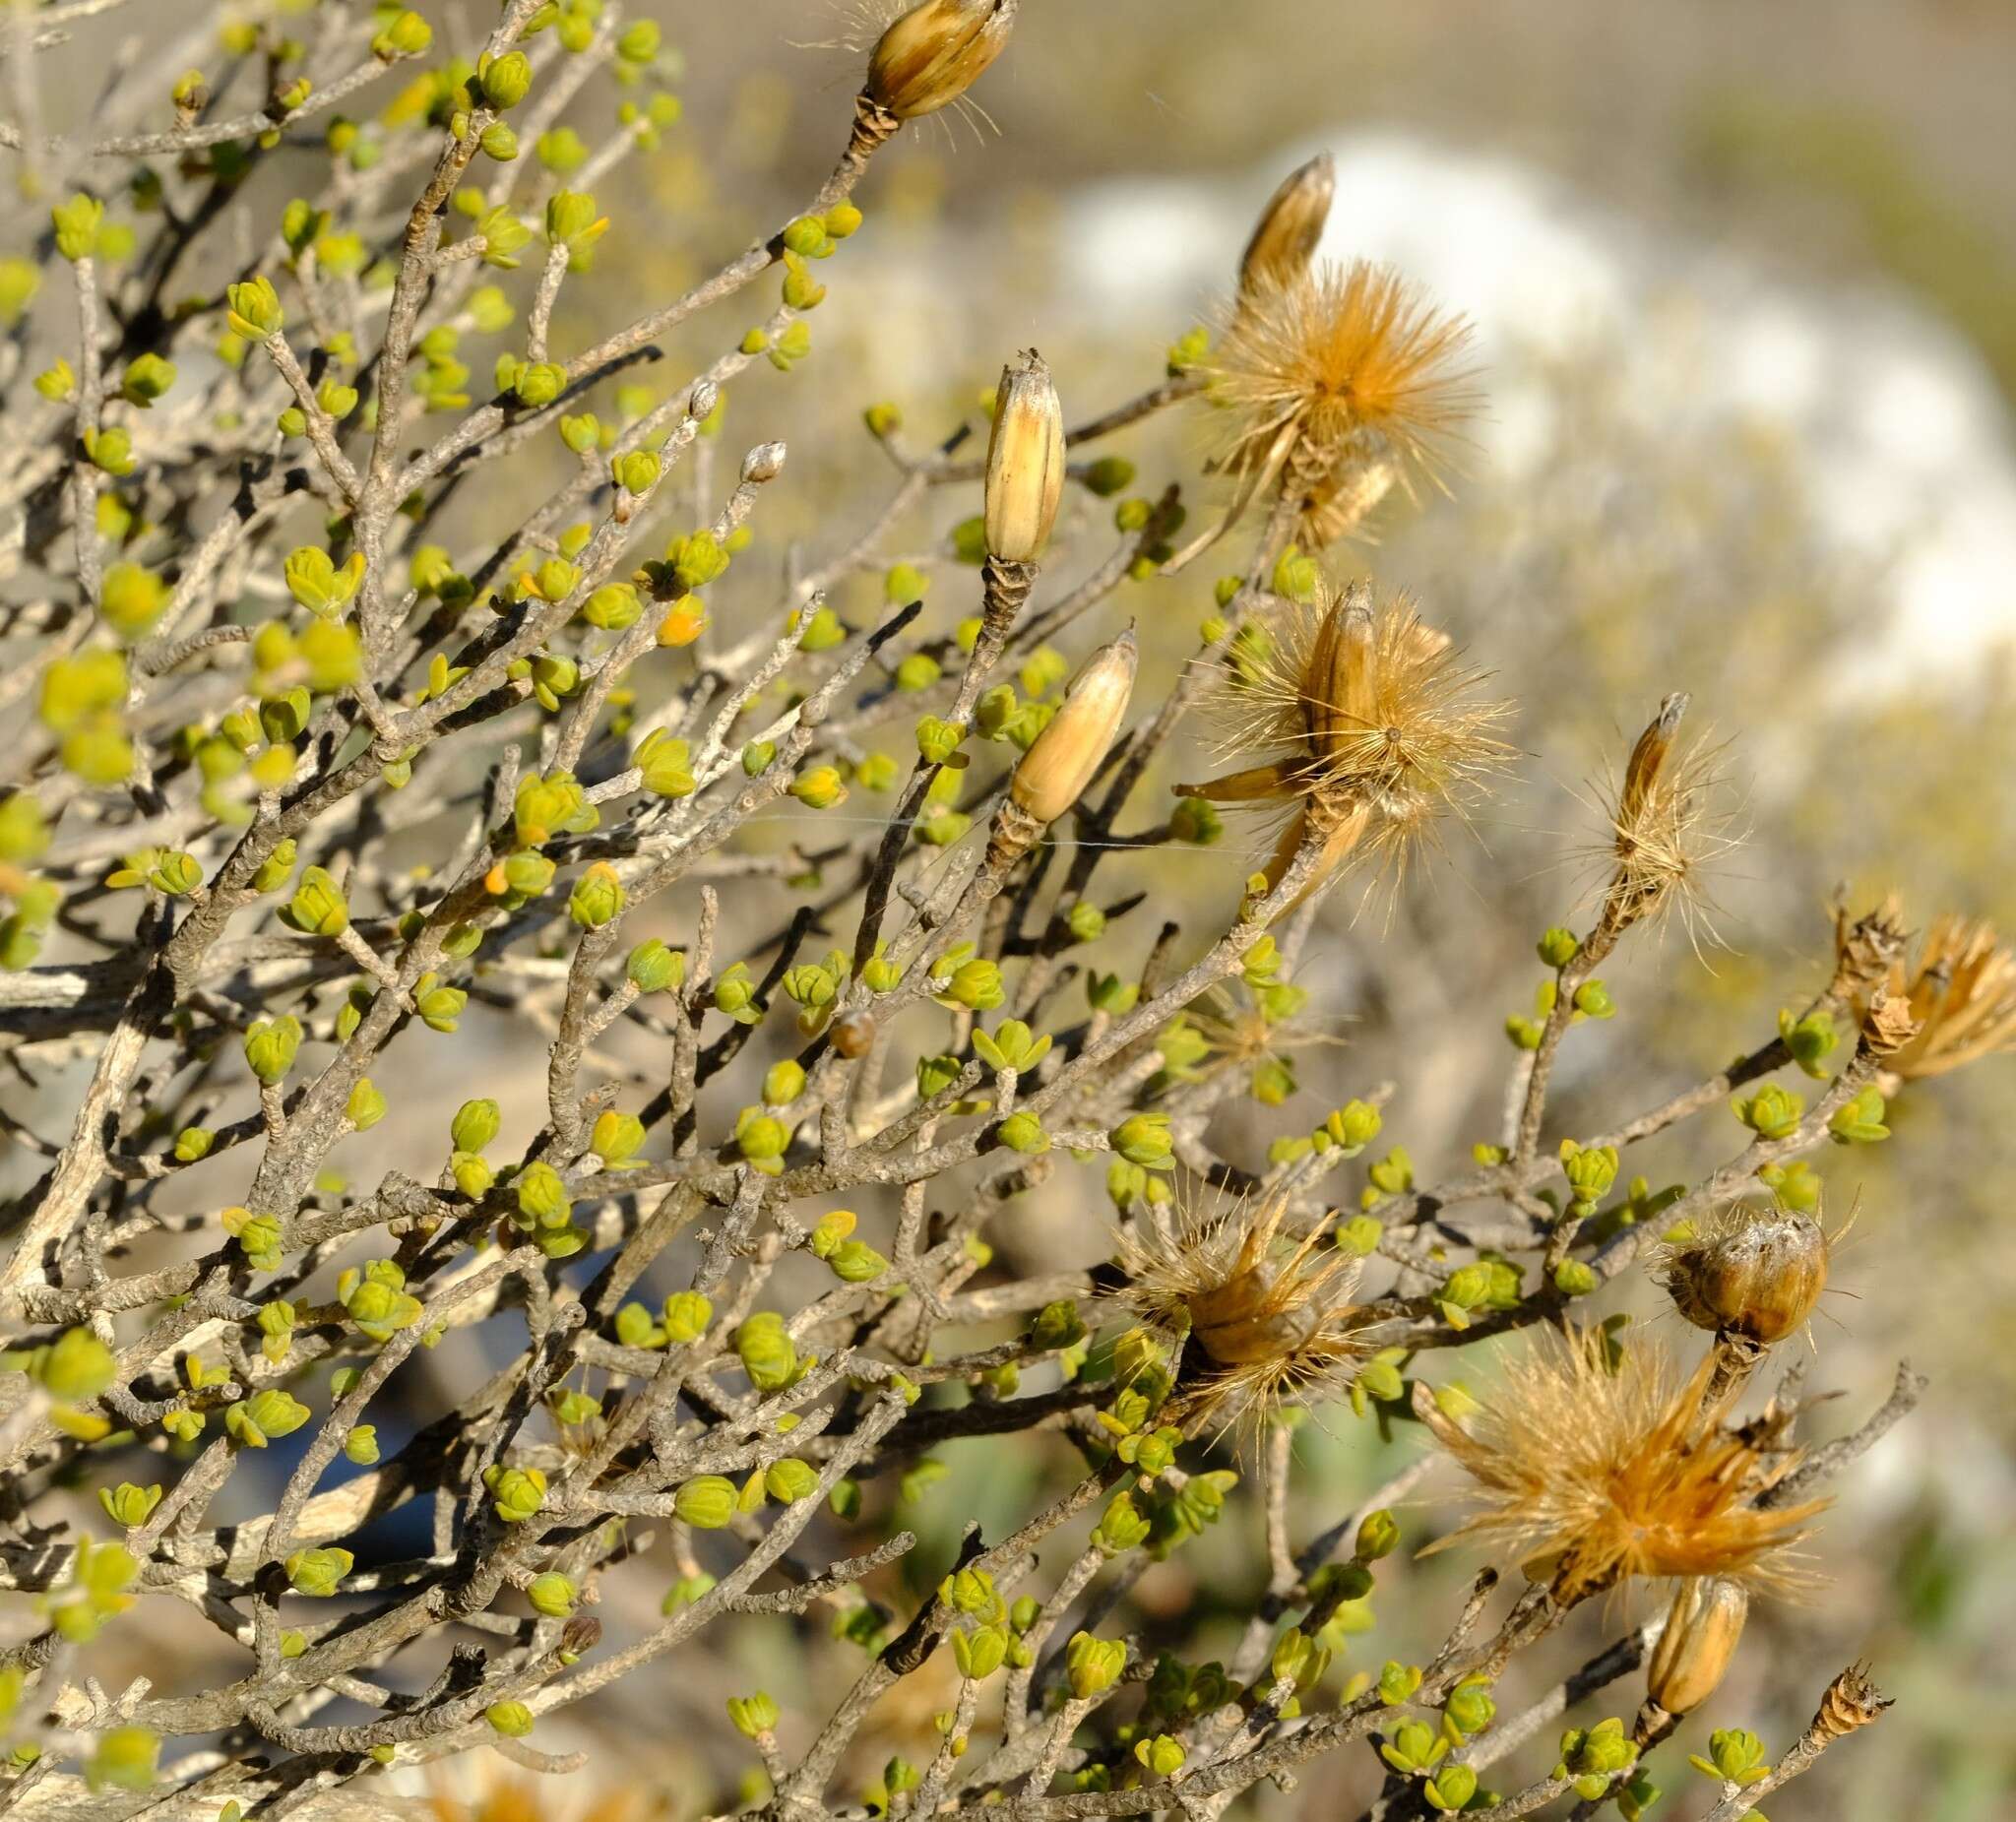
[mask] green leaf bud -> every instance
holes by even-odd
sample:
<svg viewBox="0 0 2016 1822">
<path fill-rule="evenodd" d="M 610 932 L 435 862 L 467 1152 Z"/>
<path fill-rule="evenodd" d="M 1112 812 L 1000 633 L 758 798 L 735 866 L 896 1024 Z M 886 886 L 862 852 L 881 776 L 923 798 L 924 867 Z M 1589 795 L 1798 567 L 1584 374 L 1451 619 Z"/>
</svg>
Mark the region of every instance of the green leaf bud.
<svg viewBox="0 0 2016 1822">
<path fill-rule="evenodd" d="M 1797 1129 L 1804 1112 L 1804 1099 L 1798 1094 L 1774 1083 L 1767 1083 L 1752 1096 L 1732 1098 L 1732 1108 L 1740 1122 L 1751 1129 L 1762 1139 L 1770 1141 L 1786 1138 Z"/>
<path fill-rule="evenodd" d="M 327 1546 L 296 1551 L 285 1558 L 284 1569 L 295 1593 L 314 1598 L 325 1598 L 333 1595 L 353 1564 L 353 1553 L 337 1546 Z"/>
<path fill-rule="evenodd" d="M 495 1140 L 501 1128 L 501 1109 L 496 1099 L 474 1099 L 463 1102 L 451 1122 L 451 1141 L 457 1151 L 480 1154 Z"/>
<path fill-rule="evenodd" d="M 642 994 L 668 990 L 682 983 L 685 971 L 684 953 L 671 950 L 662 941 L 653 937 L 631 951 L 626 962 L 626 977 Z"/>
<path fill-rule="evenodd" d="M 726 1708 L 730 1721 L 738 1731 L 752 1741 L 771 1735 L 777 1724 L 780 1711 L 775 1699 L 766 1692 L 760 1691 L 750 1696 L 728 1698 Z"/>
<path fill-rule="evenodd" d="M 114 1523 L 129 1530 L 144 1524 L 162 1496 L 163 1488 L 158 1482 L 144 1488 L 131 1482 L 121 1482 L 115 1489 L 99 1488 L 97 1494 L 98 1500 L 107 1517 Z"/>
<path fill-rule="evenodd" d="M 1116 1681 L 1124 1669 L 1127 1652 L 1124 1641 L 1104 1641 L 1085 1631 L 1079 1631 L 1070 1639 L 1066 1652 L 1067 1675 L 1073 1695 L 1080 1700 L 1088 1700 L 1102 1693 Z"/>
<path fill-rule="evenodd" d="M 573 922 L 582 928 L 597 929 L 609 922 L 623 911 L 626 895 L 619 876 L 607 862 L 598 861 L 591 865 L 578 880 L 569 898 L 569 915 Z"/>
<path fill-rule="evenodd" d="M 535 1721 L 534 1713 L 524 1702 L 512 1700 L 493 1704 L 484 1711 L 485 1720 L 496 1732 L 506 1737 L 517 1738 L 527 1736 L 533 1731 Z"/>
<path fill-rule="evenodd" d="M 57 250 L 61 256 L 74 264 L 94 256 L 104 213 L 103 203 L 80 191 L 50 210 Z"/>
<path fill-rule="evenodd" d="M 291 1013 L 275 1020 L 258 1020 L 251 1025 L 243 1041 L 243 1052 L 249 1068 L 262 1084 L 275 1085 L 284 1080 L 294 1062 L 302 1037 L 299 1021 Z"/>
<path fill-rule="evenodd" d="M 231 284 L 227 289 L 227 324 L 232 333 L 249 342 L 264 342 L 281 333 L 285 319 L 277 291 L 271 281 L 261 275 L 250 281 Z"/>
<path fill-rule="evenodd" d="M 1172 1147 L 1167 1114 L 1134 1114 L 1110 1131 L 1108 1136 L 1113 1151 L 1126 1161 L 1147 1169 L 1164 1170 L 1172 1168 Z"/>
<path fill-rule="evenodd" d="M 542 1161 L 536 1161 L 520 1171 L 513 1183 L 517 1205 L 516 1225 L 525 1229 L 562 1227 L 571 1220 L 572 1199 L 557 1171 Z"/>
<path fill-rule="evenodd" d="M 386 1098 L 367 1077 L 363 1077 L 354 1085 L 346 1104 L 346 1116 L 354 1130 L 365 1131 L 379 1123 L 385 1116 L 387 1109 Z"/>
<path fill-rule="evenodd" d="M 93 1755 L 86 1768 L 86 1782 L 93 1791 L 111 1789 L 133 1791 L 149 1791 L 156 1784 L 161 1739 L 153 1729 L 137 1726 L 118 1726 L 98 1733 Z"/>
<path fill-rule="evenodd" d="M 1887 1109 L 1885 1099 L 1877 1087 L 1872 1084 L 1863 1088 L 1854 1099 L 1837 1109 L 1829 1119 L 1829 1133 L 1840 1144 L 1877 1144 L 1890 1136 L 1890 1130 L 1883 1120 Z"/>
<path fill-rule="evenodd" d="M 535 1577 L 525 1590 L 527 1598 L 536 1612 L 548 1618 L 565 1618 L 572 1615 L 577 1605 L 578 1594 L 575 1584 L 565 1575 L 554 1572 L 547 1572 Z"/>
<path fill-rule="evenodd" d="M 358 1424 L 351 1427 L 345 1437 L 344 1447 L 346 1458 L 355 1465 L 367 1467 L 376 1465 L 381 1460 L 375 1425 Z"/>
<path fill-rule="evenodd" d="M 712 1301 L 699 1291 L 685 1290 L 668 1295 L 663 1304 L 664 1330 L 667 1340 L 677 1345 L 686 1345 L 698 1341 L 705 1333 L 713 1315 Z"/>
<path fill-rule="evenodd" d="M 224 1427 L 229 1438 L 244 1447 L 265 1447 L 270 1440 L 287 1435 L 307 1422 L 312 1414 L 308 1409 L 283 1390 L 267 1389 L 228 1406 L 224 1414 Z"/>
<path fill-rule="evenodd" d="M 789 1384 L 798 1368 L 795 1347 L 781 1315 L 760 1311 L 751 1315 L 738 1329 L 734 1340 L 738 1355 L 752 1383 L 759 1391 L 774 1392 Z"/>
<path fill-rule="evenodd" d="M 788 1505 L 816 1494 L 818 1476 L 814 1470 L 798 1458 L 785 1457 L 771 1464 L 765 1472 L 765 1487 L 769 1497 L 783 1504 Z"/>
<path fill-rule="evenodd" d="M 535 1468 L 517 1468 L 494 1464 L 483 1473 L 484 1483 L 491 1496 L 492 1511 L 504 1523 L 523 1523 L 535 1516 L 543 1506 L 546 1489 L 546 1478 L 542 1472 Z"/>
<path fill-rule="evenodd" d="M 511 51 L 500 56 L 483 58 L 478 64 L 477 79 L 483 100 L 491 107 L 500 110 L 508 110 L 523 100 L 532 86 L 533 72 L 530 60 L 523 52 Z"/>
<path fill-rule="evenodd" d="M 680 1521 L 696 1529 L 712 1530 L 725 1527 L 735 1515 L 737 1495 L 733 1483 L 719 1476 L 707 1475 L 690 1479 L 680 1485 L 674 1496 L 674 1513 Z"/>
</svg>

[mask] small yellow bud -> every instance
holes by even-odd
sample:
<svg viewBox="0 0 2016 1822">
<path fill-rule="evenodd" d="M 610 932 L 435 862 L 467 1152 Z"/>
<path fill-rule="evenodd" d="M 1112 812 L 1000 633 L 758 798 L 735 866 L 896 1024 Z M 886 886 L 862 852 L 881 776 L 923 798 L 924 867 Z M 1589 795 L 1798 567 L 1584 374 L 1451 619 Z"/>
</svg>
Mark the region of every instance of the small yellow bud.
<svg viewBox="0 0 2016 1822">
<path fill-rule="evenodd" d="M 1045 362 L 1031 349 L 1004 370 L 997 393 L 985 482 L 985 529 L 988 553 L 1003 562 L 1031 562 L 1041 556 L 1056 517 L 1065 473 L 1065 441 L 1059 402 Z"/>
<path fill-rule="evenodd" d="M 1042 826 L 1064 814 L 1089 785 L 1113 742 L 1128 708 L 1139 657 L 1132 630 L 1093 655 L 1074 679 L 1064 701 L 1016 768 L 1010 786 L 1011 802 Z"/>
<path fill-rule="evenodd" d="M 902 121 L 932 113 L 958 99 L 1000 54 L 1014 26 L 1019 0 L 925 0 L 891 23 L 872 49 L 863 91 L 869 99 Z"/>
</svg>

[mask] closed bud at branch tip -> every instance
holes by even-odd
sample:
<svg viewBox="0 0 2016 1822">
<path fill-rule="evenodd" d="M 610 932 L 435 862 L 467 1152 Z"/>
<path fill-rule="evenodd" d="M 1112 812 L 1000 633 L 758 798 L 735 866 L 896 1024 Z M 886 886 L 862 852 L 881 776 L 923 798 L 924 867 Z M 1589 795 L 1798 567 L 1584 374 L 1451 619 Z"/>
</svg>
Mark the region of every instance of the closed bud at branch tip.
<svg viewBox="0 0 2016 1822">
<path fill-rule="evenodd" d="M 1724 1677 L 1741 1636 L 1747 1613 L 1748 1594 L 1740 1583 L 1722 1576 L 1690 1578 L 1679 1585 L 1648 1670 L 1648 1693 L 1653 1701 L 1674 1716 L 1689 1714 L 1711 1695 Z"/>
<path fill-rule="evenodd" d="M 740 477 L 745 483 L 762 484 L 774 479 L 783 470 L 787 456 L 787 445 L 781 441 L 774 441 L 754 447 L 744 456 Z"/>
<path fill-rule="evenodd" d="M 1242 296 L 1264 283 L 1288 283 L 1305 273 L 1323 234 L 1335 195 L 1335 164 L 1327 152 L 1301 165 L 1285 179 L 1270 199 L 1240 259 L 1239 289 Z"/>
<path fill-rule="evenodd" d="M 985 478 L 985 523 L 988 553 L 1001 562 L 1027 563 L 1039 559 L 1047 543 L 1060 501 L 1065 470 L 1065 448 L 1061 409 L 1046 364 L 1033 348 L 1004 368 L 997 396 Z"/>
<path fill-rule="evenodd" d="M 1015 22 L 1019 0 L 925 0 L 891 23 L 872 49 L 863 91 L 870 100 L 900 120 L 910 120 L 939 110 L 961 97 L 1004 49 Z"/>
<path fill-rule="evenodd" d="M 1010 802 L 1040 826 L 1047 826 L 1070 808 L 1094 778 L 1115 739 L 1129 704 L 1138 662 L 1138 647 L 1131 630 L 1095 654 L 1077 675 L 1064 702 L 1016 768 L 1010 786 Z"/>
</svg>

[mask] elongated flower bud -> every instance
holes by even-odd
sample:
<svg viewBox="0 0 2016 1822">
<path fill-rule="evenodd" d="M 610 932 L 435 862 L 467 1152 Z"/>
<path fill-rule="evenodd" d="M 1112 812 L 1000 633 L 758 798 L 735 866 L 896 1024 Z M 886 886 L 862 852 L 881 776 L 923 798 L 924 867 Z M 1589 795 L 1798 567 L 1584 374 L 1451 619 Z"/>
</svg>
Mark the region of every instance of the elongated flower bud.
<svg viewBox="0 0 2016 1822">
<path fill-rule="evenodd" d="M 1010 801 L 1041 827 L 1054 821 L 1069 809 L 1093 779 L 1116 737 L 1130 700 L 1139 658 L 1131 629 L 1094 655 L 1080 670 L 1059 710 L 1037 738 L 1016 769 L 1010 786 Z"/>
<path fill-rule="evenodd" d="M 935 112 L 959 98 L 1002 52 L 1014 24 L 1020 0 L 925 0 L 890 24 L 871 52 L 864 92 L 871 100 L 901 121 Z"/>
<path fill-rule="evenodd" d="M 1031 349 L 1003 370 L 994 413 L 985 483 L 985 525 L 988 553 L 1003 562 L 1028 563 L 1040 557 L 1048 540 L 1060 501 L 1065 471 L 1065 445 L 1061 409 L 1046 364 Z"/>
<path fill-rule="evenodd" d="M 1701 1577 L 1685 1580 L 1677 1590 L 1648 1670 L 1648 1693 L 1653 1701 L 1674 1717 L 1690 1713 L 1711 1695 L 1725 1675 L 1739 1641 L 1747 1614 L 1748 1595 L 1740 1583 L 1725 1577 Z"/>
<path fill-rule="evenodd" d="M 1267 284 L 1284 285 L 1300 277 L 1308 269 L 1326 224 L 1335 194 L 1335 165 L 1327 152 L 1297 168 L 1281 184 L 1267 205 L 1242 255 L 1239 274 L 1239 290 L 1242 297 Z"/>
<path fill-rule="evenodd" d="M 1643 730 L 1629 758 L 1620 794 L 1617 820 L 1620 831 L 1630 831 L 1642 814 L 1664 767 L 1690 700 L 1685 693 L 1671 693 L 1663 700 L 1658 717 Z M 1620 833 L 1620 842 L 1628 838 Z"/>
</svg>

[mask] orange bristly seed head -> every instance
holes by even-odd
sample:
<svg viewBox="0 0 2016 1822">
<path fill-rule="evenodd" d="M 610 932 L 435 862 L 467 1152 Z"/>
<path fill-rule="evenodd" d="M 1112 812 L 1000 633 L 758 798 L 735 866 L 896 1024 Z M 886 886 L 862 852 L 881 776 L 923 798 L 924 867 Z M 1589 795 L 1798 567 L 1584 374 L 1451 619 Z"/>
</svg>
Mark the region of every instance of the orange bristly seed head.
<svg viewBox="0 0 2016 1822">
<path fill-rule="evenodd" d="M 1292 604 L 1277 621 L 1257 662 L 1228 676 L 1215 699 L 1226 754 L 1268 754 L 1265 762 L 1206 783 L 1177 785 L 1177 792 L 1223 802 L 1261 802 L 1293 810 L 1270 873 L 1276 880 L 1305 838 L 1324 842 L 1320 879 L 1360 847 L 1402 867 L 1443 813 L 1465 814 L 1512 752 L 1494 733 L 1511 705 L 1477 698 L 1478 675 L 1457 663 L 1447 636 L 1423 624 L 1405 596 L 1375 609 L 1369 589 L 1361 586 L 1307 605 Z"/>
<path fill-rule="evenodd" d="M 1227 319 L 1218 346 L 1204 367 L 1211 399 L 1224 409 L 1230 441 L 1222 460 L 1226 469 L 1245 474 L 1290 466 L 1299 484 L 1315 490 L 1341 472 L 1380 459 L 1397 458 L 1402 470 L 1435 477 L 1477 402 L 1469 371 L 1461 364 L 1472 333 L 1465 320 L 1438 312 L 1415 286 L 1391 269 L 1359 262 L 1347 267 L 1322 266 L 1287 278 L 1259 275 Z"/>
<path fill-rule="evenodd" d="M 1351 1302 L 1360 1267 L 1356 1255 L 1336 1247 L 1325 1223 L 1293 1242 L 1280 1236 L 1288 1200 L 1279 1196 L 1208 1216 L 1185 1210 L 1167 1225 L 1139 1221 L 1120 1232 L 1117 1257 L 1130 1282 L 1120 1300 L 1148 1327 L 1191 1344 L 1177 1391 L 1205 1427 L 1253 1426 L 1287 1402 L 1317 1403 L 1347 1392 L 1355 1363 L 1371 1351 L 1360 1336 L 1358 1314 Z"/>
<path fill-rule="evenodd" d="M 1469 1538 L 1501 1548 L 1567 1605 L 1635 1578 L 1729 1576 L 1756 1589 L 1796 1585 L 1785 1555 L 1826 1501 L 1767 1509 L 1750 1503 L 1794 1467 L 1796 1457 L 1773 1456 L 1722 1427 L 1727 1403 L 1703 1408 L 1714 1355 L 1683 1380 L 1666 1354 L 1635 1347 L 1610 1370 L 1601 1334 L 1545 1338 L 1511 1366 L 1503 1384 L 1467 1430 L 1450 1421 L 1420 1387 L 1415 1409 L 1474 1480 L 1481 1510 L 1441 1546 Z"/>
</svg>

